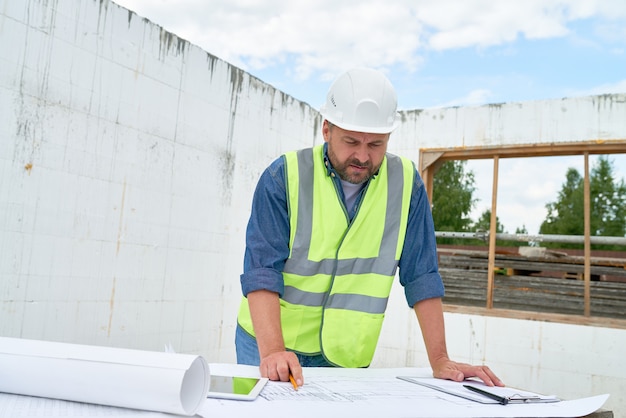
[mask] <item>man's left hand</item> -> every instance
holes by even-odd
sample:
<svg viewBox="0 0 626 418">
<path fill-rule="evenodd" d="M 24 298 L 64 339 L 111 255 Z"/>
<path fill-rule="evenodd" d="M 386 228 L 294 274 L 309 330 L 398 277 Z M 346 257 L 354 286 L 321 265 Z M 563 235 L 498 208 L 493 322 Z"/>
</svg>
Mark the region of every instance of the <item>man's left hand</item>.
<svg viewBox="0 0 626 418">
<path fill-rule="evenodd" d="M 433 368 L 434 377 L 438 378 L 451 380 L 459 382 L 472 377 L 476 377 L 482 380 L 487 386 L 504 386 L 504 383 L 491 371 L 489 367 L 484 365 L 480 366 L 476 366 L 464 363 L 460 363 L 449 360 L 443 360 Z"/>
</svg>

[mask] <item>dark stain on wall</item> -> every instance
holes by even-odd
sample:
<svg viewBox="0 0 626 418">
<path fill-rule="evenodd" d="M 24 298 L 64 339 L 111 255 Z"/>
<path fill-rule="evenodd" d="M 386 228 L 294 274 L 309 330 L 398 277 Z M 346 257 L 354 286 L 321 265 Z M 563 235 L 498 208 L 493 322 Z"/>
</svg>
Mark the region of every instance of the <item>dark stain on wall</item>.
<svg viewBox="0 0 626 418">
<path fill-rule="evenodd" d="M 175 56 L 184 56 L 185 50 L 188 44 L 186 40 L 180 38 L 176 35 L 172 33 L 167 31 L 161 27 L 159 27 L 159 36 L 160 40 L 159 51 L 159 56 L 162 57 L 167 53 L 173 52 Z"/>
</svg>

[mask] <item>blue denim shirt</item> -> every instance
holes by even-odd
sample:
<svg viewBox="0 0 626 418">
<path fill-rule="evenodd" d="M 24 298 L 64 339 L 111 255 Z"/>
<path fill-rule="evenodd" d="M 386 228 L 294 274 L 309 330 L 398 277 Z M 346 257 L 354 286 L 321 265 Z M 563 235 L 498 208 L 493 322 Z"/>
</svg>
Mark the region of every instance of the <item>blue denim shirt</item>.
<svg viewBox="0 0 626 418">
<path fill-rule="evenodd" d="M 282 273 L 285 262 L 289 255 L 289 238 L 290 230 L 285 179 L 285 161 L 281 155 L 261 175 L 254 194 L 251 214 L 246 233 L 246 248 L 244 258 L 244 272 L 240 277 L 243 295 L 256 290 L 269 290 L 282 296 L 284 289 Z M 399 279 L 404 288 L 407 302 L 410 307 L 422 300 L 435 297 L 444 297 L 444 287 L 438 268 L 434 227 L 429 203 L 423 181 L 416 170 L 409 211 L 409 216 L 404 246 L 399 263 Z M 329 175 L 334 174 L 333 178 L 344 201 L 344 196 L 339 177 L 332 167 L 327 156 L 327 144 L 323 146 Z M 364 187 L 357 198 L 357 202 L 349 214 L 351 220 L 365 189 Z"/>
</svg>

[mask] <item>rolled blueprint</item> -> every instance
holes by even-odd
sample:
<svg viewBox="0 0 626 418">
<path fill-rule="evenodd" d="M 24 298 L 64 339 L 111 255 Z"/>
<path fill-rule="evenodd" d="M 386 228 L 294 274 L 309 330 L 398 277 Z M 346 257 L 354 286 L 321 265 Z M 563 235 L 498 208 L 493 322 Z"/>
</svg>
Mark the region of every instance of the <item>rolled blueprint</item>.
<svg viewBox="0 0 626 418">
<path fill-rule="evenodd" d="M 49 398 L 185 415 L 193 415 L 203 403 L 209 389 L 209 368 L 204 358 L 193 355 L 72 344 L 44 341 L 0 337 L 0 392 Z"/>
</svg>

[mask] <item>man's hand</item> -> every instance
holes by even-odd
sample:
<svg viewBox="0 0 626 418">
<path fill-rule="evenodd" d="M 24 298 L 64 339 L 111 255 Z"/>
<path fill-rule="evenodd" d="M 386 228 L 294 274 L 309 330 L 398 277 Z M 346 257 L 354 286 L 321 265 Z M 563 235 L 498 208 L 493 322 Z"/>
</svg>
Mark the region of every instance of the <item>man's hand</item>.
<svg viewBox="0 0 626 418">
<path fill-rule="evenodd" d="M 464 363 L 458 363 L 445 358 L 435 363 L 433 370 L 434 377 L 438 378 L 451 380 L 459 382 L 471 377 L 477 377 L 483 381 L 487 386 L 504 386 L 504 383 L 492 372 L 488 366 L 476 366 Z"/>
<path fill-rule="evenodd" d="M 274 352 L 262 358 L 260 364 L 260 372 L 263 377 L 268 377 L 270 380 L 288 382 L 290 373 L 292 375 L 298 386 L 302 386 L 304 382 L 303 380 L 302 369 L 297 357 L 293 352 L 283 351 L 277 351 L 279 352 Z"/>
</svg>

